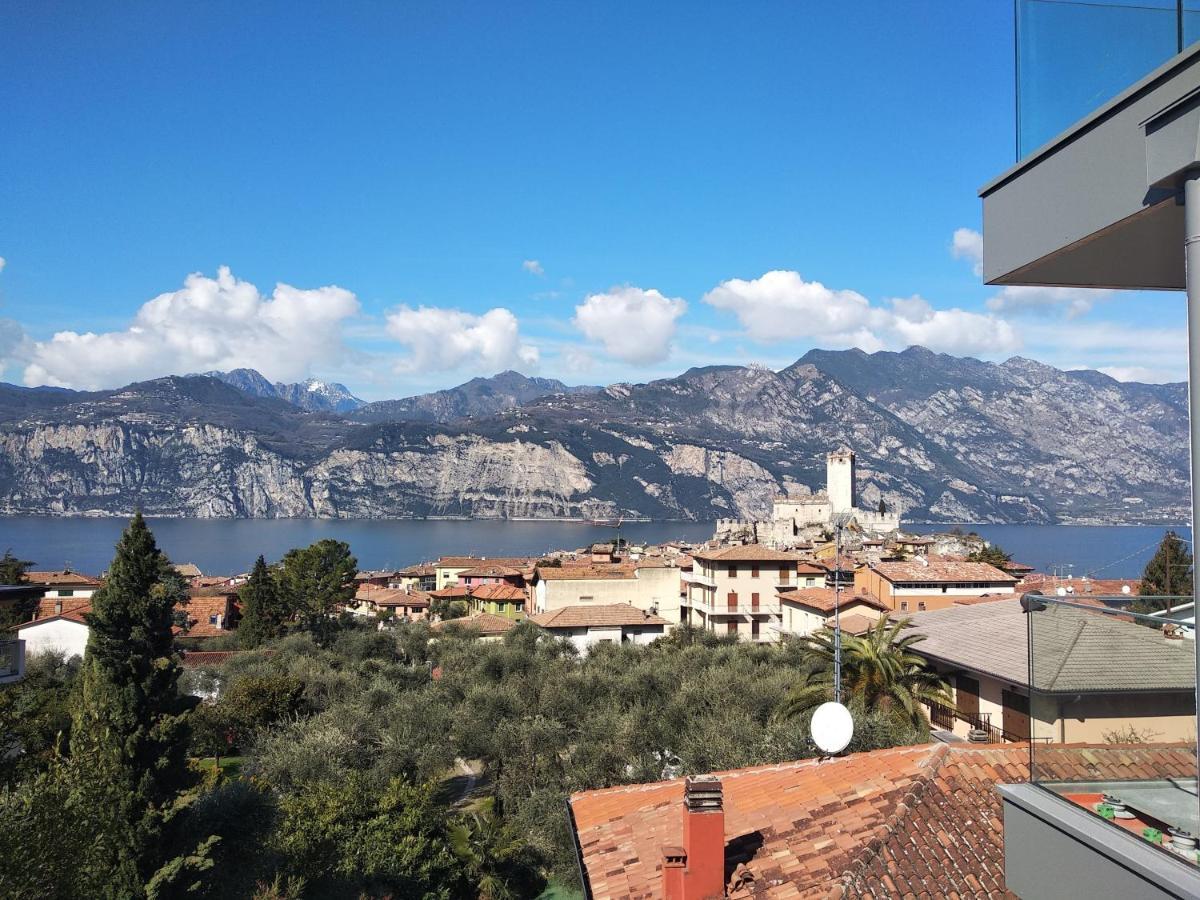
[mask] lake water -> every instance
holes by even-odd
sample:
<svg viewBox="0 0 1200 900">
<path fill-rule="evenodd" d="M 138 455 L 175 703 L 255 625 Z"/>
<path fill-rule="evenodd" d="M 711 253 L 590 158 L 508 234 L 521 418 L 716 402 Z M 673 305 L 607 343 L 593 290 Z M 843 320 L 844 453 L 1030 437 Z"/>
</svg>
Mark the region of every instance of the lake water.
<svg viewBox="0 0 1200 900">
<path fill-rule="evenodd" d="M 614 538 L 613 528 L 570 522 L 333 520 L 208 520 L 151 518 L 150 523 L 159 543 L 174 562 L 193 562 L 209 575 L 247 571 L 260 553 L 273 562 L 290 549 L 328 537 L 348 542 L 362 568 L 400 567 L 444 555 L 529 556 L 555 549 L 570 549 Z M 1009 551 L 1015 559 L 1047 572 L 1060 565 L 1065 572 L 1115 578 L 1139 576 L 1165 530 L 1156 526 L 1118 526 L 964 525 Z M 112 518 L 0 517 L 0 554 L 8 547 L 21 558 L 36 561 L 37 568 L 56 569 L 68 564 L 77 571 L 98 574 L 106 568 L 126 520 Z M 713 523 L 643 522 L 623 524 L 620 535 L 634 542 L 701 541 L 712 537 Z M 950 525 L 910 525 L 908 531 L 922 533 L 950 530 Z M 1190 541 L 1190 528 L 1177 528 L 1181 536 Z"/>
</svg>

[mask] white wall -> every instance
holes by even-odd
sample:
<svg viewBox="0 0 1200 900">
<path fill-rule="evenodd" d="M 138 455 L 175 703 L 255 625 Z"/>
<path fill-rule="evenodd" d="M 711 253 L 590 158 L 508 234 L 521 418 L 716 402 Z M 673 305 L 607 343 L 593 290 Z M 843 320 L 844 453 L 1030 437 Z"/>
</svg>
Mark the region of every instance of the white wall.
<svg viewBox="0 0 1200 900">
<path fill-rule="evenodd" d="M 86 647 L 89 629 L 86 625 L 65 619 L 44 620 L 21 627 L 18 633 L 20 638 L 26 642 L 26 655 L 30 656 L 52 650 L 63 652 L 68 656 L 77 655 L 83 657 Z"/>
<path fill-rule="evenodd" d="M 610 626 L 608 627 L 574 628 L 559 628 L 547 629 L 555 638 L 564 638 L 571 641 L 581 655 L 586 655 L 594 645 L 604 642 L 620 644 L 625 641 L 642 645 L 650 643 L 664 634 L 663 626 L 642 626 L 622 628 L 621 626 Z"/>
</svg>

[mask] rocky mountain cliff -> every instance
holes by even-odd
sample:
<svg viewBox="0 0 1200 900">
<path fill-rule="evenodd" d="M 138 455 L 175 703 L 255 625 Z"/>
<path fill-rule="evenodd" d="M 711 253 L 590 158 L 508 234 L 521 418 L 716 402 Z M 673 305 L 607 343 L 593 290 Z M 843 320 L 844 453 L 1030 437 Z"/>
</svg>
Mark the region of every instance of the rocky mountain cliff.
<svg viewBox="0 0 1200 900">
<path fill-rule="evenodd" d="M 558 380 L 525 376 L 514 371 L 506 371 L 489 378 L 475 378 L 454 388 L 398 400 L 381 401 L 367 404 L 357 411 L 353 419 L 366 422 L 409 421 L 447 423 L 460 419 L 489 416 L 508 411 L 541 398 L 557 394 L 570 395 L 600 391 L 598 386 L 569 386 Z"/>
<path fill-rule="evenodd" d="M 311 379 L 298 383 L 270 382 L 256 370 L 241 368 L 227 372 L 211 371 L 203 374 L 215 378 L 253 396 L 279 399 L 305 410 L 318 411 L 348 412 L 362 407 L 364 402 L 352 394 L 344 385 Z"/>
<path fill-rule="evenodd" d="M 527 398 L 473 381 L 456 390 L 342 412 L 309 412 L 276 397 L 260 397 L 206 376 L 169 377 L 110 391 L 83 393 L 0 385 L 0 513 L 123 514 L 140 505 L 149 514 L 219 517 L 407 517 L 412 516 L 717 518 L 766 516 L 774 493 L 822 488 L 825 451 L 845 443 L 858 451 L 861 502 L 901 507 L 907 521 L 1072 522 L 1182 521 L 1187 513 L 1187 412 L 1184 386 L 1126 384 L 1094 372 L 1065 372 L 1018 357 L 998 365 L 911 348 L 903 353 L 812 352 L 783 371 L 727 366 L 693 369 L 675 378 L 568 393 L 565 385 L 506 373 L 496 379 L 519 387 L 522 380 L 553 389 Z"/>
</svg>

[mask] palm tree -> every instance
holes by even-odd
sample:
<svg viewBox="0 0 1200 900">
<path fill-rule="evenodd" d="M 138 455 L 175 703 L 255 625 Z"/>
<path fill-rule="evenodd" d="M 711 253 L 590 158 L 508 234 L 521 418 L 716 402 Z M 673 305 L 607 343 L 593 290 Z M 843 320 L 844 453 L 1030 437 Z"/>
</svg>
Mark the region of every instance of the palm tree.
<svg viewBox="0 0 1200 900">
<path fill-rule="evenodd" d="M 910 649 L 925 638 L 922 634 L 902 633 L 911 623 L 910 618 L 893 622 L 881 617 L 863 636 L 842 635 L 842 683 L 844 699 L 864 709 L 876 709 L 904 724 L 927 727 L 929 723 L 921 704 L 931 702 L 948 703 L 949 687 L 938 674 L 928 669 L 922 658 Z M 778 714 L 784 718 L 795 718 L 834 698 L 834 632 L 827 629 L 804 638 L 803 653 L 813 672 L 807 681 L 793 689 L 781 706 Z"/>
<path fill-rule="evenodd" d="M 521 858 L 525 849 L 524 843 L 507 829 L 494 809 L 492 798 L 487 798 L 475 809 L 449 828 L 449 837 L 453 851 L 465 868 L 469 879 L 476 887 L 480 900 L 513 900 L 521 894 Z"/>
</svg>

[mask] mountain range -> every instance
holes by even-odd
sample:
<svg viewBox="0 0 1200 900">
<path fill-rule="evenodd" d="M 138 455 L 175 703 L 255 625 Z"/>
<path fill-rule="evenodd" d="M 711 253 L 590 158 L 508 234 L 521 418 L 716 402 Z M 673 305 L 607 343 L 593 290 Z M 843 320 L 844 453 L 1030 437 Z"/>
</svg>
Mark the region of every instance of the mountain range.
<svg viewBox="0 0 1200 900">
<path fill-rule="evenodd" d="M 773 495 L 823 488 L 825 452 L 845 444 L 858 452 L 861 503 L 902 509 L 905 521 L 1130 523 L 1184 521 L 1188 514 L 1188 427 L 1185 385 L 1122 383 L 1095 371 L 1064 371 L 1019 357 L 997 364 L 910 348 L 902 352 L 813 351 L 780 372 L 756 366 L 709 366 L 647 383 L 577 388 L 512 372 L 408 399 L 363 404 L 341 385 L 272 383 L 253 370 L 160 378 L 108 391 L 85 392 L 0 385 L 0 513 L 124 514 L 139 506 L 149 514 L 212 517 L 642 517 L 704 520 L 766 517 Z"/>
</svg>

